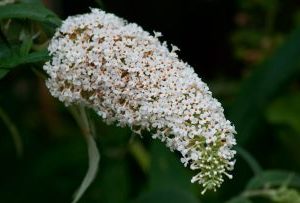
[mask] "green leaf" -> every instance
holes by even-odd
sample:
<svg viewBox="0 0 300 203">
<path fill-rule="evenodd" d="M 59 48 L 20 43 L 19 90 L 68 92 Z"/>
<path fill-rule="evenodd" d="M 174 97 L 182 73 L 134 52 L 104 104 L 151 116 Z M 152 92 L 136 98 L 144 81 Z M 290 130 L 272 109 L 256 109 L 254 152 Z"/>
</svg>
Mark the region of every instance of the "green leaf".
<svg viewBox="0 0 300 203">
<path fill-rule="evenodd" d="M 19 66 L 19 65 L 32 63 L 43 62 L 49 59 L 49 55 L 47 50 L 44 50 L 40 51 L 34 52 L 27 54 L 29 55 L 21 56 L 15 53 L 11 53 L 11 55 L 4 57 L 0 57 L 0 79 L 4 77 L 7 73 L 15 67 Z"/>
<path fill-rule="evenodd" d="M 32 63 L 41 62 L 45 61 L 49 59 L 49 55 L 47 50 L 40 50 L 42 51 L 33 52 L 23 56 L 19 56 L 21 55 L 15 53 L 11 53 L 11 55 L 5 57 L 1 57 L 0 60 L 0 69 L 10 69 L 22 64 Z"/>
<path fill-rule="evenodd" d="M 196 197 L 195 197 L 189 193 L 185 192 L 184 190 L 180 189 L 168 188 L 170 189 L 163 189 L 149 192 L 145 193 L 132 203 L 165 203 L 169 202 L 176 203 L 199 203 L 199 202 Z"/>
<path fill-rule="evenodd" d="M 23 64 L 30 63 L 43 62 L 47 60 L 49 60 L 49 58 L 50 58 L 47 50 L 42 50 L 40 51 L 34 52 L 29 54 L 21 59 L 21 63 Z"/>
<path fill-rule="evenodd" d="M 252 203 L 252 201 L 251 201 L 247 198 L 246 197 L 238 196 L 239 197 L 235 197 L 226 202 L 227 203 Z"/>
<path fill-rule="evenodd" d="M 78 190 L 75 192 L 74 197 L 72 203 L 74 203 L 78 202 L 92 182 L 95 178 L 98 170 L 98 167 L 100 159 L 100 153 L 99 153 L 97 145 L 94 139 L 95 133 L 94 124 L 92 120 L 90 120 L 86 110 L 84 106 L 70 106 L 69 109 L 80 128 L 85 137 L 88 149 L 89 165 L 88 170 Z"/>
<path fill-rule="evenodd" d="M 49 24 L 56 26 L 60 26 L 61 22 L 61 21 L 57 16 L 57 15 L 43 6 L 44 5 L 33 3 L 21 3 L 17 4 L 9 4 L 0 7 L 0 20 L 5 19 L 13 18 L 28 19 L 37 21 Z"/>
<path fill-rule="evenodd" d="M 235 125 L 238 133 L 238 143 L 242 145 L 246 143 L 250 136 L 254 134 L 255 130 L 258 128 L 264 112 L 264 110 L 281 88 L 300 72 L 300 27 L 298 27 L 291 35 L 284 45 L 275 52 L 272 56 L 253 72 L 252 76 L 244 83 L 237 98 L 230 111 L 229 116 Z"/>
<path fill-rule="evenodd" d="M 300 203 L 300 194 L 297 190 L 284 187 L 276 191 L 274 195 L 271 196 L 272 201 L 282 203 Z"/>
<path fill-rule="evenodd" d="M 299 187 L 300 189 L 300 176 L 292 172 L 277 170 L 269 170 L 271 171 L 266 171 L 257 176 L 256 176 L 250 180 L 246 187 L 249 190 L 258 189 L 262 188 L 266 186 L 270 187 L 277 186 L 282 186 L 283 184 L 287 184 L 287 186 L 295 187 Z"/>
<path fill-rule="evenodd" d="M 10 52 L 12 52 L 10 48 L 7 46 L 3 44 L 0 44 L 0 79 L 4 77 L 9 71 L 8 69 L 1 68 L 2 61 L 1 63 L 1 61 L 7 60 L 8 57 L 9 59 L 12 53 Z"/>
<path fill-rule="evenodd" d="M 20 49 L 20 56 L 24 56 L 23 57 L 27 55 L 29 52 L 33 44 L 32 39 L 28 38 L 29 39 L 25 39 L 22 43 Z"/>
<path fill-rule="evenodd" d="M 300 94 L 295 94 L 291 95 L 286 95 L 274 101 L 268 109 L 266 114 L 267 118 L 271 123 L 278 124 L 283 124 L 288 126 L 295 130 L 296 132 L 300 133 Z"/>
<path fill-rule="evenodd" d="M 82 182 L 79 188 L 75 194 L 72 203 L 76 203 L 82 196 L 87 189 L 95 178 L 97 173 L 99 163 L 100 159 L 100 155 L 95 141 L 93 137 L 91 136 L 86 136 L 86 138 L 88 149 L 89 163 L 89 167 L 85 177 Z"/>
</svg>

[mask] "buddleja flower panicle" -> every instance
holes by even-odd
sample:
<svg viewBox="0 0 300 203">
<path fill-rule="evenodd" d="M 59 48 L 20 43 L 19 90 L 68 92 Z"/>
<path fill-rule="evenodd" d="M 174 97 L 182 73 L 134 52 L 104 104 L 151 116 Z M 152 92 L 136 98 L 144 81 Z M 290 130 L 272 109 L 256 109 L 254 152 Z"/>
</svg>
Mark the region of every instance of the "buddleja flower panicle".
<svg viewBox="0 0 300 203">
<path fill-rule="evenodd" d="M 176 53 L 178 48 L 174 46 L 169 50 L 165 42 L 161 43 L 158 38 L 162 34 L 155 32 L 153 36 L 134 23 L 128 23 L 124 20 L 112 14 L 108 14 L 98 9 L 92 9 L 91 13 L 69 17 L 56 32 L 49 46 L 49 51 L 52 59 L 44 65 L 44 70 L 48 73 L 49 77 L 46 84 L 53 96 L 58 98 L 67 105 L 74 104 L 83 104 L 93 109 L 108 123 L 116 123 L 120 126 L 129 126 L 137 133 L 144 129 L 153 132 L 153 137 L 161 140 L 172 150 L 178 151 L 182 154 L 181 162 L 199 173 L 192 178 L 192 182 L 197 182 L 203 186 L 203 193 L 208 189 L 215 189 L 221 185 L 224 176 L 233 177 L 227 173 L 233 169 L 235 151 L 230 148 L 236 144 L 234 136 L 235 130 L 232 124 L 225 118 L 221 104 L 213 97 L 207 86 L 198 76 L 192 67 L 179 59 Z"/>
</svg>

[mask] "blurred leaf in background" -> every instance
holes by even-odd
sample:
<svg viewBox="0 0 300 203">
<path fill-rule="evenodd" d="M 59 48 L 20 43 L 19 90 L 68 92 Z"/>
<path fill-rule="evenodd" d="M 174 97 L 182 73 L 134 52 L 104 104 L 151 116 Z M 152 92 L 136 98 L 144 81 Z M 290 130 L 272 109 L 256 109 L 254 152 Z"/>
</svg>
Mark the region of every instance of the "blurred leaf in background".
<svg viewBox="0 0 300 203">
<path fill-rule="evenodd" d="M 271 123 L 279 125 L 284 125 L 291 128 L 300 135 L 300 94 L 298 93 L 296 94 L 286 95 L 275 100 L 269 107 L 266 114 L 267 118 Z"/>
</svg>

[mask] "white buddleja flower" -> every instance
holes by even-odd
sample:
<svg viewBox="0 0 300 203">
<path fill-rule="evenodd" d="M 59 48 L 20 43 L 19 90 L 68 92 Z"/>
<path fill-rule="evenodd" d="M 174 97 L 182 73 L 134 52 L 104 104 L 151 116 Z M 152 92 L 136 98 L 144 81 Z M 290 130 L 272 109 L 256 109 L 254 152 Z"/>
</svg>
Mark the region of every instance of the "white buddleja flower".
<svg viewBox="0 0 300 203">
<path fill-rule="evenodd" d="M 142 130 L 147 130 L 153 133 L 153 138 L 157 138 L 166 143 L 169 148 L 180 152 L 182 156 L 181 160 L 183 164 L 198 172 L 190 181 L 197 182 L 203 186 L 203 193 L 208 189 L 215 189 L 221 185 L 224 175 L 230 178 L 233 177 L 227 172 L 233 169 L 235 151 L 230 148 L 236 144 L 234 136 L 235 130 L 233 126 L 224 116 L 221 104 L 213 97 L 207 86 L 197 75 L 192 67 L 178 58 L 175 52 L 178 48 L 174 46 L 170 52 L 165 43 L 161 43 L 158 38 L 161 34 L 156 32 L 154 37 L 134 23 L 128 23 L 124 20 L 112 14 L 108 14 L 98 9 L 92 9 L 91 13 L 69 17 L 56 32 L 49 46 L 49 51 L 52 59 L 43 66 L 49 77 L 46 83 L 52 95 L 67 105 L 74 104 L 85 105 L 93 109 L 108 123 L 116 123 L 120 126 L 129 126 L 133 131 L 138 133 Z"/>
</svg>

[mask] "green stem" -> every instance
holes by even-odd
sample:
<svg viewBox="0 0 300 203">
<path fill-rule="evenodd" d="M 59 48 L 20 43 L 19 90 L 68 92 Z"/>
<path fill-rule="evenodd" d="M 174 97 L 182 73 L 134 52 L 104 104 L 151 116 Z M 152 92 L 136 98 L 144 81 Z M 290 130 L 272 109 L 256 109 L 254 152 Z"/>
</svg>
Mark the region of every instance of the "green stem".
<svg viewBox="0 0 300 203">
<path fill-rule="evenodd" d="M 89 119 L 88 115 L 84 106 L 81 105 L 78 107 L 73 106 L 69 108 L 69 109 L 80 128 L 85 138 L 87 145 L 88 149 L 89 165 L 88 170 L 79 188 L 76 192 L 72 203 L 75 203 L 79 201 L 79 200 L 93 181 L 95 179 L 97 172 L 100 159 L 100 155 L 94 138 L 95 136 L 95 131 L 93 123 L 91 119 Z"/>
<path fill-rule="evenodd" d="M 21 138 L 19 133 L 16 127 L 12 122 L 5 112 L 4 112 L 2 108 L 0 106 L 0 117 L 9 130 L 11 134 L 15 145 L 16 151 L 18 157 L 21 157 L 23 152 L 23 146 Z"/>
</svg>

